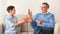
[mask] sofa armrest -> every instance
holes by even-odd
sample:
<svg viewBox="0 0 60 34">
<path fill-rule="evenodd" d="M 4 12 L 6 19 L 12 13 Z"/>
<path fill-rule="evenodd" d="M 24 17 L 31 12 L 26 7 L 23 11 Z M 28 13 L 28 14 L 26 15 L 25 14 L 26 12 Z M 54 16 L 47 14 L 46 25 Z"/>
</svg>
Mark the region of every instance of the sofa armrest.
<svg viewBox="0 0 60 34">
<path fill-rule="evenodd" d="M 3 34 L 2 24 L 0 24 L 0 34 Z"/>
</svg>

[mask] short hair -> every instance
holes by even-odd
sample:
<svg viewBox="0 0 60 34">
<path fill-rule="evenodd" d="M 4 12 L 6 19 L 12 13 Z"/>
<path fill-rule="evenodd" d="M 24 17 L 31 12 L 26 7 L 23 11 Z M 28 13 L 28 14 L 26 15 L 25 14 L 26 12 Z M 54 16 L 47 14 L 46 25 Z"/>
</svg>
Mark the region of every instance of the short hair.
<svg viewBox="0 0 60 34">
<path fill-rule="evenodd" d="M 45 4 L 49 9 L 49 4 L 47 2 L 43 2 L 45 3 L 42 3 L 42 5 Z"/>
<path fill-rule="evenodd" d="M 8 10 L 11 10 L 16 7 L 12 6 L 8 6 L 7 9 L 8 14 L 10 11 Z"/>
</svg>

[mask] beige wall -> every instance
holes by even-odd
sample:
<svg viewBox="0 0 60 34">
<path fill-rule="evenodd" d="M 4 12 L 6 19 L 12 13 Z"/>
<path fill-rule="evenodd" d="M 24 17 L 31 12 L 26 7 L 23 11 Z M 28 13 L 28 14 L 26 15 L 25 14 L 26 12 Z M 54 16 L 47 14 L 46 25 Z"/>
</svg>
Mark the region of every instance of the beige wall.
<svg viewBox="0 0 60 34">
<path fill-rule="evenodd" d="M 60 18 L 59 14 L 60 12 L 60 0 L 0 0 L 0 15 L 2 18 L 4 16 L 1 16 L 2 15 L 7 14 L 6 7 L 10 5 L 14 5 L 16 8 L 16 12 L 17 10 L 16 14 L 27 14 L 27 10 L 30 9 L 32 10 L 33 14 L 34 15 L 39 12 L 40 12 L 42 11 L 40 9 L 41 3 L 46 2 L 50 4 L 50 9 L 47 11 L 49 11 L 54 14 L 55 14 L 55 16 L 57 23 L 60 22 L 59 20 Z M 38 12 L 36 12 L 37 10 Z M 1 18 L 0 17 L 0 19 L 1 19 Z"/>
</svg>

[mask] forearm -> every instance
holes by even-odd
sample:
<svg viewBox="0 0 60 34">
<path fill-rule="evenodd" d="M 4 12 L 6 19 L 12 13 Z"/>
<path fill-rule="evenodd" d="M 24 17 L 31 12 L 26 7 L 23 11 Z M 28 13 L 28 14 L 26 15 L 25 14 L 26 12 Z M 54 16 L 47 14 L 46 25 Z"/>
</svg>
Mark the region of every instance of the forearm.
<svg viewBox="0 0 60 34">
<path fill-rule="evenodd" d="M 31 25 L 33 29 L 34 28 L 38 26 L 37 25 L 36 21 L 31 21 Z"/>
<path fill-rule="evenodd" d="M 20 22 L 13 24 L 14 26 L 15 27 L 21 26 L 24 22 Z"/>
<path fill-rule="evenodd" d="M 50 28 L 54 28 L 55 27 L 55 23 L 45 23 L 45 25 L 43 26 Z"/>
<path fill-rule="evenodd" d="M 41 25 L 44 27 L 50 28 L 54 28 L 55 24 L 56 23 L 46 23 L 42 22 Z"/>
</svg>

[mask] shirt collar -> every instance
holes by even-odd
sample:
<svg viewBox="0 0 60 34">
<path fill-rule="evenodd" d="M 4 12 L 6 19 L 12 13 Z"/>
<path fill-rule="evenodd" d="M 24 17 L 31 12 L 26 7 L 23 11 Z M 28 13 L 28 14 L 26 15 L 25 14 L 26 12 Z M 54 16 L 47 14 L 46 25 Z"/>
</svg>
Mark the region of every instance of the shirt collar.
<svg viewBox="0 0 60 34">
<path fill-rule="evenodd" d="M 13 17 L 15 17 L 9 14 L 8 15 L 8 16 Z"/>
<path fill-rule="evenodd" d="M 41 14 L 46 15 L 49 13 L 48 11 L 46 14 L 43 14 L 41 11 Z"/>
</svg>

